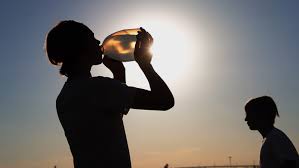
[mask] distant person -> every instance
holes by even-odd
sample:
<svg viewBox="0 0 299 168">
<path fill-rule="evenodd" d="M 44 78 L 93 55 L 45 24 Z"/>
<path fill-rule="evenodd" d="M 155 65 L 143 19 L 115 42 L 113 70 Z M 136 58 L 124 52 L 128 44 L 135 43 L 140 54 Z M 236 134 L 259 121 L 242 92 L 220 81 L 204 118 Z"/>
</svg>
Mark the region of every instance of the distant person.
<svg viewBox="0 0 299 168">
<path fill-rule="evenodd" d="M 249 101 L 245 106 L 246 116 L 245 120 L 251 130 L 255 130 L 259 131 L 263 138 L 263 142 L 260 153 L 260 168 L 299 168 L 299 157 L 297 152 L 293 144 L 290 140 L 287 135 L 280 130 L 274 127 L 275 116 L 279 116 L 278 111 L 276 105 L 274 101 L 271 97 L 267 96 L 263 96 L 261 97 L 255 98 Z"/>
<path fill-rule="evenodd" d="M 106 56 L 102 57 L 100 42 L 94 37 L 94 33 L 84 24 L 73 21 L 62 21 L 51 29 L 47 35 L 46 42 L 46 51 L 49 59 L 52 64 L 60 66 L 60 74 L 66 76 L 67 80 L 56 100 L 56 105 L 58 116 L 63 128 L 73 156 L 74 168 L 130 168 L 131 166 L 129 151 L 122 116 L 127 114 L 130 108 L 138 109 L 157 110 L 168 110 L 174 106 L 174 99 L 172 94 L 168 87 L 161 78 L 155 71 L 151 64 L 151 55 L 148 49 L 153 40 L 149 34 L 143 29 L 138 33 L 134 55 L 137 63 L 148 80 L 150 87 L 150 91 L 134 87 L 130 87 L 125 84 L 125 69 L 122 62 L 113 60 Z M 92 77 L 90 71 L 92 66 L 103 63 L 113 73 L 114 79 L 100 76 L 96 77 Z"/>
</svg>

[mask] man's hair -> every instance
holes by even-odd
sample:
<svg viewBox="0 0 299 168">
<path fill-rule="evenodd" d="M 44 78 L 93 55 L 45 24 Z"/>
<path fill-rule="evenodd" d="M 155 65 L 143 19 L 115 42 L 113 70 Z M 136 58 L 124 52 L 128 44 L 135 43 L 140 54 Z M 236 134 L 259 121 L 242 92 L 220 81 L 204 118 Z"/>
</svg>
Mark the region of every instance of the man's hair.
<svg viewBox="0 0 299 168">
<path fill-rule="evenodd" d="M 246 103 L 245 108 L 246 113 L 255 113 L 258 118 L 268 121 L 272 124 L 274 124 L 275 120 L 276 115 L 277 116 L 279 117 L 279 113 L 278 112 L 277 107 L 274 101 L 271 97 L 267 96 L 261 96 L 263 97 L 259 97 L 252 99 Z"/>
<path fill-rule="evenodd" d="M 55 27 L 51 29 L 47 35 L 45 43 L 45 49 L 50 62 L 54 65 L 61 65 L 60 74 L 68 76 L 69 71 L 73 68 L 75 62 L 79 60 L 79 56 L 83 53 L 87 43 L 86 42 L 90 29 L 83 24 L 72 20 L 68 20 L 66 21 L 62 21 L 58 23 Z"/>
</svg>

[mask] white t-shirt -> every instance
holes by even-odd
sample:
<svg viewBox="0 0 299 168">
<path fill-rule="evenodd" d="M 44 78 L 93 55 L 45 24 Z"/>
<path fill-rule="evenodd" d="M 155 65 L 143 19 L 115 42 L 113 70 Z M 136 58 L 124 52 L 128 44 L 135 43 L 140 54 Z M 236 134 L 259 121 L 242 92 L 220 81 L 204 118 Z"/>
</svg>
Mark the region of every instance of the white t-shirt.
<svg viewBox="0 0 299 168">
<path fill-rule="evenodd" d="M 288 137 L 280 130 L 276 128 L 273 128 L 264 139 L 263 142 L 261 149 L 260 156 L 260 168 L 279 168 L 281 165 L 285 160 L 296 160 L 297 162 L 297 168 L 299 168 L 299 157 L 297 152 L 294 146 Z"/>
</svg>

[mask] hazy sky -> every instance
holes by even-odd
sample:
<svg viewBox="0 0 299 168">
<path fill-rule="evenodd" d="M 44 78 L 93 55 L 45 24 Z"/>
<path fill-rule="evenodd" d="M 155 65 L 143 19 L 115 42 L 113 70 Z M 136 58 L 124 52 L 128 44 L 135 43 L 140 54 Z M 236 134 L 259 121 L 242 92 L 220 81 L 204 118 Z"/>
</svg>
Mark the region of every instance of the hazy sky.
<svg viewBox="0 0 299 168">
<path fill-rule="evenodd" d="M 58 67 L 51 66 L 43 50 L 46 33 L 60 20 L 70 19 L 82 22 L 91 28 L 100 40 L 119 29 L 143 26 L 155 37 L 153 64 L 156 70 L 169 85 L 175 96 L 176 106 L 167 112 L 131 110 L 124 119 L 133 166 L 139 168 L 161 167 L 166 163 L 176 166 L 228 164 L 228 156 L 232 156 L 232 163 L 247 164 L 258 163 L 262 137 L 256 132 L 250 131 L 244 121 L 245 114 L 243 108 L 244 104 L 252 97 L 267 95 L 273 96 L 278 105 L 281 117 L 277 119 L 276 126 L 282 129 L 299 149 L 299 112 L 298 108 L 299 98 L 299 59 L 298 55 L 299 51 L 299 2 L 294 0 L 256 0 L 240 1 L 236 0 L 174 1 L 81 1 L 77 0 L 61 1 L 28 1 L 1 0 L 0 5 L 0 17 L 1 21 L 0 42 L 1 79 L 0 98 L 0 168 L 29 168 L 52 167 L 56 164 L 60 168 L 72 166 L 72 157 L 55 109 L 55 100 L 66 79 L 58 74 Z M 128 85 L 148 88 L 148 84 L 135 63 L 126 63 Z M 93 75 L 112 76 L 103 65 L 93 68 Z"/>
</svg>

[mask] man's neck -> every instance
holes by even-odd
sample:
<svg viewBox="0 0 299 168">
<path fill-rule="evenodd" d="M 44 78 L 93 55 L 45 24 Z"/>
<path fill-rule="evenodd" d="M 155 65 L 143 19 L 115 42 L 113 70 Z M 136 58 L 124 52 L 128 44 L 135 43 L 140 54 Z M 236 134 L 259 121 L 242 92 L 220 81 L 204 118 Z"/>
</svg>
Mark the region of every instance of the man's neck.
<svg viewBox="0 0 299 168">
<path fill-rule="evenodd" d="M 91 75 L 90 71 L 82 71 L 78 72 L 74 72 L 68 75 L 70 76 L 67 78 L 72 79 L 86 79 L 91 77 Z"/>
<path fill-rule="evenodd" d="M 270 133 L 274 127 L 273 125 L 268 125 L 270 126 L 266 126 L 262 128 L 261 128 L 258 130 L 263 137 L 264 138 L 268 135 L 269 131 Z"/>
</svg>

